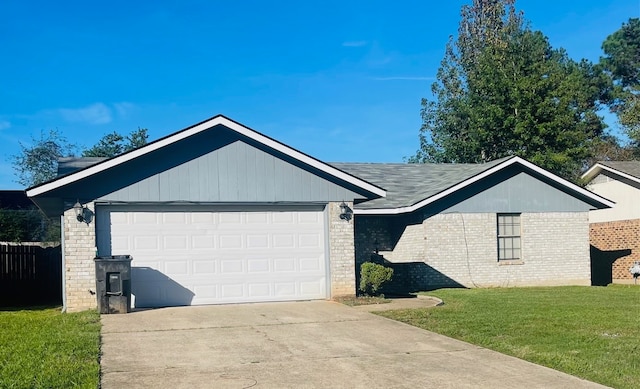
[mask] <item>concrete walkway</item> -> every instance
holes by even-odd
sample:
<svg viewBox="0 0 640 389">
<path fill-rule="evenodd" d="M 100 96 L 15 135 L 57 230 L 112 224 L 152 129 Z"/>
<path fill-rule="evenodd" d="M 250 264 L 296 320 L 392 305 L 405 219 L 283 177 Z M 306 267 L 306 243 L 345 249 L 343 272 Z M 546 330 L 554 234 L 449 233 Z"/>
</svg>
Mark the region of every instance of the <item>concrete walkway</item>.
<svg viewBox="0 0 640 389">
<path fill-rule="evenodd" d="M 102 389 L 131 388 L 602 388 L 602 386 L 553 370 L 423 330 L 334 302 L 315 301 L 305 302 L 229 305 L 170 308 L 134 312 L 126 315 L 102 315 Z"/>
</svg>

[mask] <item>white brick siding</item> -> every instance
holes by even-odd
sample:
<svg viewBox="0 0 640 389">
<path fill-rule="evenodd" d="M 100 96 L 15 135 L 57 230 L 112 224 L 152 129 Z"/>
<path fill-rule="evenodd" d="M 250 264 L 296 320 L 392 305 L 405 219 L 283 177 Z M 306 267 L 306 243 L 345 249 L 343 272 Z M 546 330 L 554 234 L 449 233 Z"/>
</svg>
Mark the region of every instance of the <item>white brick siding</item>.
<svg viewBox="0 0 640 389">
<path fill-rule="evenodd" d="M 355 260 L 354 237 L 354 219 L 348 220 L 344 220 L 340 218 L 340 203 L 336 202 L 328 203 L 329 210 L 328 215 L 330 270 L 331 297 L 346 295 L 355 295 Z M 347 203 L 348 207 L 353 207 L 352 203 Z"/>
<path fill-rule="evenodd" d="M 89 223 L 79 222 L 76 218 L 75 210 L 71 208 L 66 211 L 63 218 L 64 222 L 64 267 L 63 272 L 65 280 L 65 287 L 63 292 L 65 296 L 66 310 L 71 312 L 97 308 L 97 297 L 89 292 L 95 292 L 96 287 L 94 258 L 96 253 L 95 226 L 94 220 Z M 94 203 L 87 203 L 87 207 L 94 213 Z"/>
<path fill-rule="evenodd" d="M 382 253 L 387 260 L 394 263 L 423 262 L 424 266 L 415 266 L 408 270 L 412 285 L 418 283 L 422 288 L 430 287 L 460 285 L 467 287 L 494 287 L 573 284 L 590 285 L 589 223 L 587 211 L 566 213 L 525 213 L 521 214 L 522 240 L 522 261 L 497 262 L 497 222 L 495 213 L 461 213 L 439 214 L 428 218 L 420 225 L 408 225 L 393 250 Z M 422 258 L 416 258 L 422 253 Z"/>
</svg>

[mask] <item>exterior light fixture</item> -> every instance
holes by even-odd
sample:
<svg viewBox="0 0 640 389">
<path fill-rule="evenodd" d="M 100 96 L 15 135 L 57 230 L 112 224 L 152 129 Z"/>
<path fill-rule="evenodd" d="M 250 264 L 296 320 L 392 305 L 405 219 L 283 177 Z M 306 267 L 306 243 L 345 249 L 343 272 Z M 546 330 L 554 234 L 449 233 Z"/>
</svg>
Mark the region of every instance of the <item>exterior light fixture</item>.
<svg viewBox="0 0 640 389">
<path fill-rule="evenodd" d="M 340 205 L 340 219 L 349 221 L 352 217 L 353 213 L 352 209 L 343 201 Z"/>
<path fill-rule="evenodd" d="M 639 276 L 640 278 L 640 262 L 636 261 L 632 267 L 629 270 L 632 275 L 634 279 L 634 284 L 637 284 L 637 280 Z"/>
<path fill-rule="evenodd" d="M 87 222 L 88 224 L 88 218 L 86 212 L 87 214 L 88 209 L 81 204 L 78 199 L 74 205 L 73 208 L 75 212 L 77 221 L 80 222 Z"/>
</svg>

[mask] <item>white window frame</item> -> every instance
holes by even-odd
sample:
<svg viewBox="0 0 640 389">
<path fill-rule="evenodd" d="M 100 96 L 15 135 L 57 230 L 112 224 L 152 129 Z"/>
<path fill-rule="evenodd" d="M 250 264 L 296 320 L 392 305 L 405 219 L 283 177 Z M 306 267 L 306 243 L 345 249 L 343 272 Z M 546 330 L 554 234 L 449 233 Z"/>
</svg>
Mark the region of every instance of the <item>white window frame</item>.
<svg viewBox="0 0 640 389">
<path fill-rule="evenodd" d="M 496 218 L 497 236 L 497 258 L 498 262 L 513 261 L 522 261 L 522 219 L 520 213 L 498 213 Z"/>
</svg>

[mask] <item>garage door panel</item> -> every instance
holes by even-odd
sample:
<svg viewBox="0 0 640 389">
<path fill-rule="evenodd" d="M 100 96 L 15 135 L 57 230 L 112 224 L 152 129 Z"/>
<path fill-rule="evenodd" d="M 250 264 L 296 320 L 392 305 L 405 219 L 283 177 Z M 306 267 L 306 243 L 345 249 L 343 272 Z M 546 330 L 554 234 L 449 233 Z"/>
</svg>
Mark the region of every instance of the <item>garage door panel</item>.
<svg viewBox="0 0 640 389">
<path fill-rule="evenodd" d="M 247 259 L 247 273 L 268 273 L 271 271 L 270 260 L 266 258 L 264 259 Z"/>
<path fill-rule="evenodd" d="M 236 259 L 220 259 L 221 268 L 220 266 L 220 272 L 222 275 L 244 273 L 244 264 L 242 260 Z"/>
<path fill-rule="evenodd" d="M 183 250 L 187 249 L 187 235 L 182 236 L 178 235 L 171 235 L 163 237 L 163 243 L 162 248 L 166 250 Z"/>
<path fill-rule="evenodd" d="M 243 242 L 242 235 L 238 233 L 239 234 L 224 234 L 219 236 L 219 247 L 222 249 L 243 249 Z"/>
<path fill-rule="evenodd" d="M 272 286 L 268 283 L 254 283 L 248 285 L 248 295 L 253 298 L 268 298 L 272 293 Z"/>
<path fill-rule="evenodd" d="M 127 206 L 99 206 L 96 219 L 97 229 L 101 234 L 108 233 L 109 239 L 99 238 L 99 255 L 131 254 L 133 258 L 133 289 L 137 306 L 157 306 L 310 299 L 327 298 L 327 258 L 325 252 L 325 229 L 323 211 L 250 212 L 176 211 L 169 206 L 163 209 Z"/>
<path fill-rule="evenodd" d="M 191 236 L 191 248 L 196 250 L 199 249 L 208 250 L 216 248 L 216 241 L 215 236 L 201 233 L 202 234 L 196 234 Z"/>
<path fill-rule="evenodd" d="M 192 273 L 197 275 L 206 276 L 213 275 L 217 273 L 216 268 L 216 260 L 192 260 Z"/>
<path fill-rule="evenodd" d="M 281 297 L 288 297 L 292 298 L 296 296 L 296 291 L 295 282 L 276 282 L 278 283 L 274 283 L 275 291 L 275 296 Z"/>
<path fill-rule="evenodd" d="M 295 237 L 291 234 L 274 234 L 272 238 L 273 243 L 272 247 L 280 249 L 290 248 L 294 248 L 295 246 Z"/>
<path fill-rule="evenodd" d="M 249 249 L 267 249 L 269 246 L 269 234 L 246 234 L 246 247 Z"/>
</svg>

